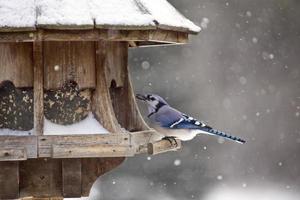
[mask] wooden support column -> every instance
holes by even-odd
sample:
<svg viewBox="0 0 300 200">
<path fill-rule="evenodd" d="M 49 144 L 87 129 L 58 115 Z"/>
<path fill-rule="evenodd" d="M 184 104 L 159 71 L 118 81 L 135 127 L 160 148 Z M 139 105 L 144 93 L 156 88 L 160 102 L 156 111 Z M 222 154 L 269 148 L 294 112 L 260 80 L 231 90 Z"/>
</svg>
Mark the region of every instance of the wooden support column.
<svg viewBox="0 0 300 200">
<path fill-rule="evenodd" d="M 32 47 L 31 43 L 0 43 L 0 83 L 7 80 L 12 82 L 18 88 L 23 87 L 27 87 L 31 88 L 33 85 L 33 78 L 32 55 Z"/>
<path fill-rule="evenodd" d="M 174 141 L 170 140 L 164 140 L 166 139 L 151 143 L 148 144 L 148 154 L 153 155 L 166 152 L 172 151 L 176 151 L 181 148 L 181 141 L 177 139 L 174 139 Z"/>
<path fill-rule="evenodd" d="M 115 168 L 121 164 L 124 160 L 124 158 L 85 158 L 87 159 L 82 159 L 82 196 L 89 196 L 90 191 L 93 185 L 97 178 Z"/>
<path fill-rule="evenodd" d="M 30 160 L 20 162 L 20 197 L 35 197 L 39 198 L 62 197 L 62 159 L 32 159 Z"/>
<path fill-rule="evenodd" d="M 110 94 L 113 104 L 114 111 L 121 126 L 125 128 L 129 131 L 141 131 L 150 129 L 146 124 L 143 119 L 136 104 L 135 97 L 131 83 L 128 68 L 128 46 L 129 46 L 127 42 L 114 42 L 110 41 L 105 43 L 107 55 L 107 59 L 105 63 L 106 82 L 111 86 L 110 90 Z M 123 111 L 126 110 L 126 112 Z"/>
<path fill-rule="evenodd" d="M 43 43 L 40 41 L 33 43 L 33 51 L 34 71 L 34 125 L 35 135 L 42 135 L 43 133 L 44 112 L 43 99 L 43 92 L 44 94 L 43 87 Z"/>
<path fill-rule="evenodd" d="M 80 197 L 81 195 L 81 159 L 66 159 L 62 160 L 62 176 L 63 192 L 63 196 L 68 198 L 73 197 Z"/>
<path fill-rule="evenodd" d="M 17 162 L 0 162 L 0 199 L 14 199 L 19 198 L 19 163 Z"/>
<path fill-rule="evenodd" d="M 93 102 L 92 104 L 93 110 L 96 116 L 100 122 L 106 129 L 112 133 L 116 133 L 123 132 L 116 118 L 112 104 L 109 92 L 109 87 L 107 84 L 106 79 L 105 68 L 105 64 L 108 58 L 107 57 L 107 50 L 104 41 L 98 41 L 100 42 L 96 42 L 96 88 L 95 92 L 93 96 Z"/>
</svg>

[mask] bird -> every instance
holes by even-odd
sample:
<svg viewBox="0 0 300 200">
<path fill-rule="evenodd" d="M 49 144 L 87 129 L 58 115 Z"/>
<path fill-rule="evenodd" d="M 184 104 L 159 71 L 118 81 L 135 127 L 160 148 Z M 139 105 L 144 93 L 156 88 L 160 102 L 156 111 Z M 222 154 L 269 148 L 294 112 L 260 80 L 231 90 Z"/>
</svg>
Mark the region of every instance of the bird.
<svg viewBox="0 0 300 200">
<path fill-rule="evenodd" d="M 154 94 L 136 94 L 137 99 L 147 103 L 148 109 L 148 113 L 147 117 L 157 125 L 154 128 L 164 136 L 162 139 L 171 139 L 169 138 L 178 139 L 184 141 L 192 140 L 195 137 L 200 134 L 207 134 L 221 137 L 230 140 L 234 141 L 243 145 L 246 141 L 240 138 L 221 131 L 215 129 L 205 124 L 205 123 L 185 114 L 174 108 L 169 105 L 163 98 L 158 95 Z"/>
</svg>

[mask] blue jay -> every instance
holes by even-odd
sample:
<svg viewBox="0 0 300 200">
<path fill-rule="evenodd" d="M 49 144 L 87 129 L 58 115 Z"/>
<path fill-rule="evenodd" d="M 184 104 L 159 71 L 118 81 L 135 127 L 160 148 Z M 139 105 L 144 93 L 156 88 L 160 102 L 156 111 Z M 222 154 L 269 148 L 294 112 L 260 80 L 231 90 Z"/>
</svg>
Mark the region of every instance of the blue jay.
<svg viewBox="0 0 300 200">
<path fill-rule="evenodd" d="M 161 97 L 157 95 L 153 94 L 148 94 L 144 95 L 138 94 L 137 93 L 136 98 L 147 103 L 148 105 L 148 109 L 149 113 L 147 117 L 158 124 L 158 126 L 154 128 L 156 129 L 165 136 L 166 139 L 171 138 L 177 138 L 183 141 L 191 140 L 197 135 L 202 133 L 212 135 L 219 136 L 240 143 L 245 143 L 245 140 L 214 129 L 200 121 L 197 120 L 173 108 Z"/>
</svg>

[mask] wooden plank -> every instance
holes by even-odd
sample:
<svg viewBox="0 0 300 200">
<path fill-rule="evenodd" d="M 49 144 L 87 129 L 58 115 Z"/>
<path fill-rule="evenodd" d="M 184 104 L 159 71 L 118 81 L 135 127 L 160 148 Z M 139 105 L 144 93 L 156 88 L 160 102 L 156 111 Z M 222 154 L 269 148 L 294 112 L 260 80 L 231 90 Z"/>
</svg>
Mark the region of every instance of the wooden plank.
<svg viewBox="0 0 300 200">
<path fill-rule="evenodd" d="M 44 95 L 43 86 L 43 61 L 44 63 L 43 56 L 43 43 L 41 42 L 34 42 L 33 45 L 33 50 L 34 70 L 34 125 L 35 135 L 41 135 L 43 134 L 44 116 L 43 93 Z"/>
<path fill-rule="evenodd" d="M 157 30 L 155 31 L 149 31 L 149 36 L 148 41 L 164 43 L 168 43 L 183 44 L 188 42 L 188 33 L 171 31 L 161 30 Z"/>
<path fill-rule="evenodd" d="M 102 44 L 104 44 L 104 48 L 106 52 L 106 59 L 104 64 L 105 70 L 105 74 L 107 85 L 111 87 L 112 85 L 112 81 L 114 82 L 113 87 L 123 87 L 128 72 L 124 71 L 124 67 L 125 69 L 127 68 L 128 60 L 128 43 L 126 42 L 106 42 Z"/>
<path fill-rule="evenodd" d="M 100 35 L 98 30 L 44 30 L 41 38 L 40 39 L 44 41 L 95 41 L 100 39 Z"/>
<path fill-rule="evenodd" d="M 21 161 L 20 164 L 20 197 L 26 197 L 31 196 L 40 198 L 43 197 L 58 197 L 62 196 L 62 164 L 60 159 L 31 159 L 33 160 Z"/>
<path fill-rule="evenodd" d="M 104 157 L 126 157 L 133 156 L 134 154 L 134 150 L 131 146 L 127 145 L 112 145 L 108 144 L 86 145 L 75 145 L 61 144 L 59 145 L 53 145 L 52 153 L 52 157 L 55 158 L 83 158 Z"/>
<path fill-rule="evenodd" d="M 104 40 L 113 41 L 148 41 L 150 31 L 148 30 L 114 30 L 110 29 L 104 30 L 106 29 L 101 29 L 100 32 L 100 38 Z"/>
<path fill-rule="evenodd" d="M 124 160 L 124 158 L 85 158 L 87 159 L 82 159 L 82 191 L 82 196 L 89 196 L 90 190 L 92 186 L 98 177 L 106 173 L 120 165 Z"/>
<path fill-rule="evenodd" d="M 0 136 L 0 147 L 10 149 L 17 149 L 24 148 L 26 151 L 27 158 L 37 158 L 37 137 L 33 136 Z"/>
<path fill-rule="evenodd" d="M 181 148 L 181 141 L 177 139 L 175 140 L 174 138 L 174 141 L 165 140 L 161 140 L 156 142 L 150 143 L 148 145 L 148 154 L 155 155 L 161 153 L 163 153 L 171 151 L 176 151 Z"/>
<path fill-rule="evenodd" d="M 107 58 L 105 65 L 106 78 L 108 83 L 112 82 L 110 89 L 110 94 L 113 104 L 114 111 L 116 115 L 118 120 L 122 127 L 131 132 L 138 131 L 149 130 L 149 128 L 143 120 L 138 108 L 136 104 L 135 97 L 130 80 L 128 68 L 128 42 L 111 42 L 109 41 L 107 45 L 108 47 L 106 52 Z M 115 70 L 115 74 L 110 72 Z"/>
<path fill-rule="evenodd" d="M 7 80 L 13 82 L 16 87 L 33 87 L 33 83 L 32 50 L 32 44 L 28 43 L 0 43 L 0 63 L 1 69 L 0 78 L 0 82 Z"/>
<path fill-rule="evenodd" d="M 63 196 L 66 197 L 81 197 L 81 159 L 66 159 L 62 160 L 62 173 L 63 191 Z"/>
<path fill-rule="evenodd" d="M 95 47 L 94 42 L 78 42 L 45 42 L 44 45 L 44 86 L 47 90 L 52 89 L 57 89 L 62 87 L 65 82 L 70 80 L 74 81 L 78 84 L 79 88 L 95 88 L 96 83 L 95 70 Z"/>
<path fill-rule="evenodd" d="M 153 44 L 163 45 L 164 44 L 183 44 L 187 43 L 188 39 L 188 33 L 180 31 L 166 30 L 161 29 L 151 30 L 125 30 L 107 29 L 79 30 L 43 30 L 39 29 L 39 30 L 35 32 L 5 33 L 0 33 L 0 42 L 11 42 L 46 41 L 97 41 L 101 40 L 118 41 L 146 41 L 151 42 L 151 40 Z M 139 43 L 142 45 L 148 43 Z"/>
<path fill-rule="evenodd" d="M 34 42 L 32 41 L 36 40 L 36 33 L 34 32 L 0 32 L 0 42 Z"/>
<path fill-rule="evenodd" d="M 19 163 L 17 162 L 0 162 L 0 199 L 14 199 L 19 198 Z"/>
<path fill-rule="evenodd" d="M 105 128 L 110 132 L 115 133 L 120 133 L 124 132 L 119 125 L 119 124 L 116 118 L 110 97 L 109 90 L 109 86 L 107 85 L 106 78 L 105 67 L 107 58 L 106 43 L 103 41 L 96 43 L 96 89 L 94 93 L 92 104 L 92 109 L 97 119 L 102 125 Z"/>
<path fill-rule="evenodd" d="M 115 145 L 130 145 L 130 137 L 129 135 L 124 133 L 125 134 L 116 134 L 94 135 L 68 135 L 46 136 L 39 137 L 39 157 L 51 157 L 52 155 L 52 146 L 55 145 L 72 145 L 77 146 L 82 145 L 89 146 L 106 144 Z"/>
<path fill-rule="evenodd" d="M 135 147 L 136 148 L 136 152 L 137 154 L 141 154 L 148 153 L 148 144 L 153 142 L 161 140 L 161 139 L 163 136 L 153 129 L 143 131 L 135 132 L 130 133 L 131 137 L 131 145 Z"/>
<path fill-rule="evenodd" d="M 0 161 L 11 161 L 26 160 L 27 158 L 26 152 L 25 148 L 2 148 L 4 147 L 0 148 Z"/>
<path fill-rule="evenodd" d="M 44 198 L 30 197 L 26 197 L 19 199 L 22 200 L 64 200 L 64 197 L 54 197 Z"/>
</svg>

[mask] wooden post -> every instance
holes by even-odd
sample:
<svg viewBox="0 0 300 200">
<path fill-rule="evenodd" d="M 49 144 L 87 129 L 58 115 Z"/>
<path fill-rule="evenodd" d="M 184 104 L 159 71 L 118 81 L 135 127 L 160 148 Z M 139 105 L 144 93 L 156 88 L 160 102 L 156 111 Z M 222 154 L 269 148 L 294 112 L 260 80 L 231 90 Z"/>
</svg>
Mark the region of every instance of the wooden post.
<svg viewBox="0 0 300 200">
<path fill-rule="evenodd" d="M 175 141 L 164 140 L 166 139 L 151 143 L 148 144 L 148 153 L 152 155 L 153 155 L 170 151 L 175 151 L 181 148 L 181 141 L 176 139 L 173 140 Z"/>
<path fill-rule="evenodd" d="M 105 128 L 112 133 L 119 133 L 123 132 L 116 118 L 112 104 L 107 83 L 105 77 L 106 76 L 105 71 L 105 65 L 107 58 L 107 50 L 104 41 L 98 41 L 100 42 L 96 42 L 96 89 L 93 98 L 92 108 L 98 120 L 100 121 L 104 128 Z"/>
<path fill-rule="evenodd" d="M 0 199 L 14 199 L 19 198 L 19 163 L 17 162 L 0 162 Z"/>
<path fill-rule="evenodd" d="M 44 114 L 43 97 L 44 92 L 43 89 L 43 43 L 40 41 L 33 43 L 33 50 L 34 70 L 34 125 L 35 135 L 42 135 L 43 133 Z"/>
<path fill-rule="evenodd" d="M 63 160 L 62 161 L 62 176 L 63 192 L 63 196 L 66 197 L 80 197 L 81 195 L 81 159 L 65 159 Z"/>
</svg>

